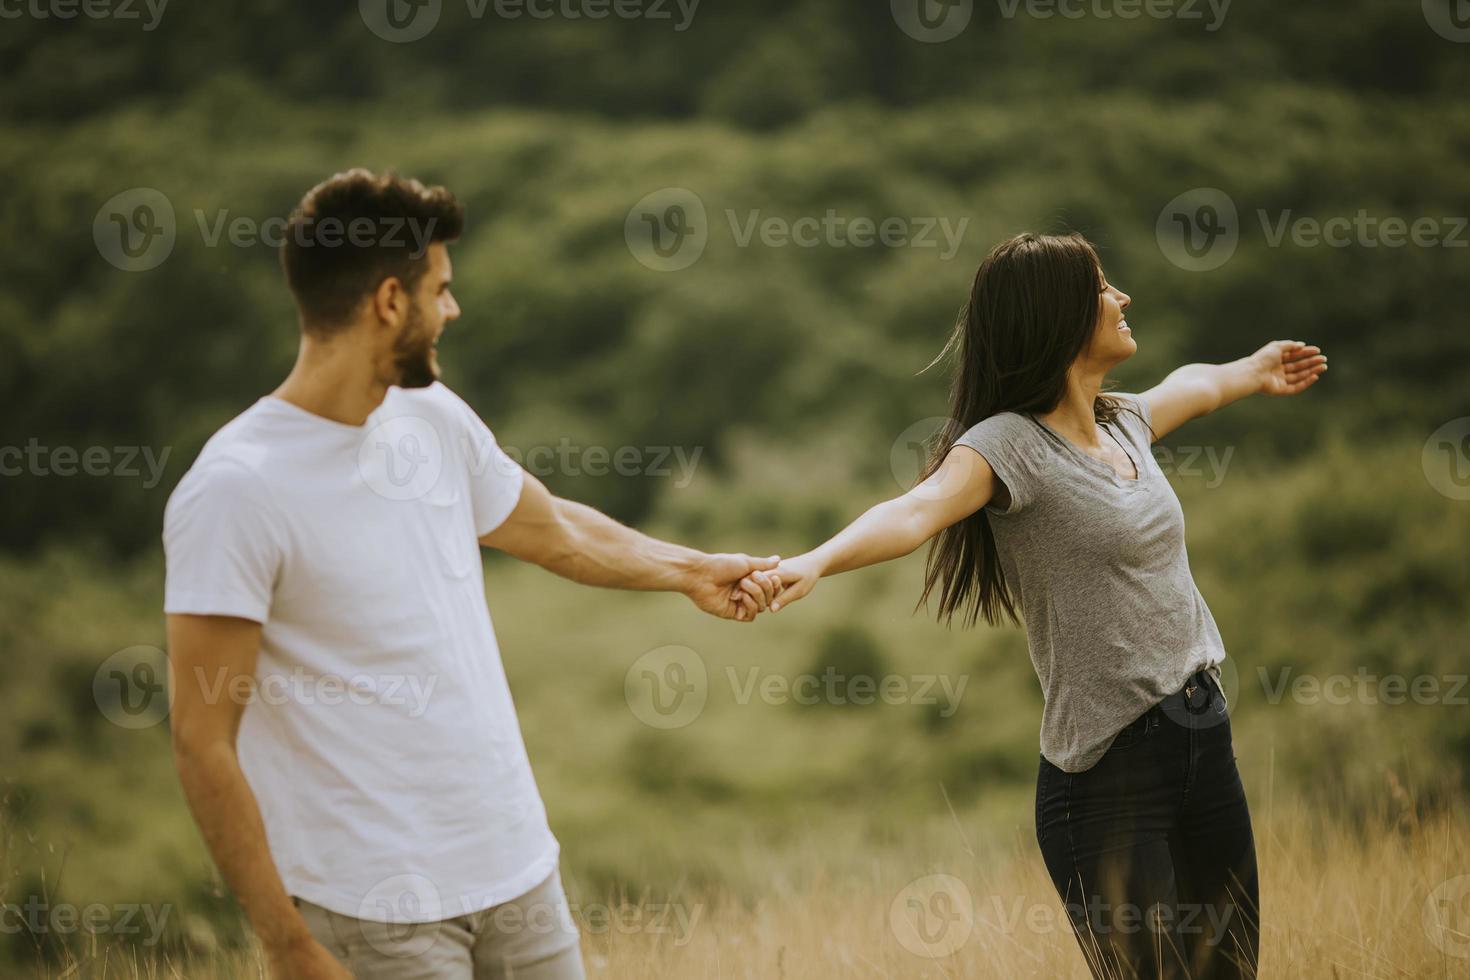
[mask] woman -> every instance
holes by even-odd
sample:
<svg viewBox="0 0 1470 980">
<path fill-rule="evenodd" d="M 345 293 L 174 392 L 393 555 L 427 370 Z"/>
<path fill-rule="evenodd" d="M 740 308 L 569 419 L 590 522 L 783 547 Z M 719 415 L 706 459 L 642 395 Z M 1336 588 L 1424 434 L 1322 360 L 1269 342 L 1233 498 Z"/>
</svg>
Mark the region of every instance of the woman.
<svg viewBox="0 0 1470 980">
<path fill-rule="evenodd" d="M 1278 340 L 1231 364 L 1184 366 L 1142 395 L 1103 394 L 1106 374 L 1138 349 L 1124 316 L 1132 300 L 1105 279 L 1096 252 L 1083 237 L 1023 235 L 998 245 L 982 264 L 947 351 L 958 357 L 950 421 L 914 490 L 873 507 L 825 544 L 779 565 L 775 612 L 806 596 L 821 577 L 904 556 L 934 536 L 921 603 L 937 588 L 941 619 L 1024 620 L 1031 655 L 1044 695 L 1035 815 L 1039 847 L 1095 977 L 1254 977 L 1259 956 L 1257 869 L 1247 803 L 1237 771 L 1217 666 L 1226 656 L 1216 625 L 1189 572 L 1180 503 L 1151 455 L 1150 444 L 1185 423 L 1253 393 L 1289 396 L 1310 387 L 1327 368 L 1318 347 Z"/>
</svg>

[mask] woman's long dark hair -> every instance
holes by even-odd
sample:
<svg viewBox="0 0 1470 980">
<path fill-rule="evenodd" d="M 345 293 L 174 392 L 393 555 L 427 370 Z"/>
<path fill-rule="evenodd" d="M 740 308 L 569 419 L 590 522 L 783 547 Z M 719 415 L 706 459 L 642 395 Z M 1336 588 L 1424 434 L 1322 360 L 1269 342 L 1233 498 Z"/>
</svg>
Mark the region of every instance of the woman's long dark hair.
<svg viewBox="0 0 1470 980">
<path fill-rule="evenodd" d="M 948 423 L 934 440 L 919 483 L 935 473 L 958 438 L 978 422 L 1003 411 L 1041 415 L 1057 407 L 1065 393 L 1068 368 L 1091 342 L 1098 321 L 1103 283 L 1100 262 L 1093 246 L 1079 233 L 1058 236 L 1023 234 L 997 245 L 980 265 L 954 331 L 934 363 L 951 354 L 956 358 Z M 965 626 L 973 625 L 979 617 L 996 626 L 1004 616 L 1019 624 L 1014 597 L 1000 565 L 989 519 L 984 508 L 937 534 L 930 547 L 921 606 L 939 586 L 939 619 L 950 623 L 958 610 Z M 1099 421 L 1113 423 L 1122 407 L 1117 400 L 1099 394 L 1093 409 Z"/>
</svg>

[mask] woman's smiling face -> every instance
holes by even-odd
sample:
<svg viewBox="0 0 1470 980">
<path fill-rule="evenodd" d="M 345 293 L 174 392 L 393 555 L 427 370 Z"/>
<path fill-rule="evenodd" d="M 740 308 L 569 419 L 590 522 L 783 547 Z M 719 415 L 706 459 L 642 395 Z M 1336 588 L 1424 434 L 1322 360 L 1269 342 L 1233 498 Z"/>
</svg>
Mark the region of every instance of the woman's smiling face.
<svg viewBox="0 0 1470 980">
<path fill-rule="evenodd" d="M 1111 364 L 1121 362 L 1137 352 L 1137 344 L 1133 337 L 1125 315 L 1132 298 L 1108 282 L 1103 272 L 1099 270 L 1100 291 L 1098 323 L 1088 354 L 1091 358 Z"/>
</svg>

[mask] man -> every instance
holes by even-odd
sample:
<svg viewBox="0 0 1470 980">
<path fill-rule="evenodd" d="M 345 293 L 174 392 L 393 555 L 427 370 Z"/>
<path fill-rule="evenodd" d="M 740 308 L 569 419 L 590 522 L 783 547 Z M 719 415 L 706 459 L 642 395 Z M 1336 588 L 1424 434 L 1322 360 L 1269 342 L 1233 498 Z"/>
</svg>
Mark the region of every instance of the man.
<svg viewBox="0 0 1470 980">
<path fill-rule="evenodd" d="M 450 978 L 554 980 L 582 977 L 577 933 L 561 890 L 558 855 L 521 738 L 485 599 L 477 541 L 585 584 L 682 592 L 708 613 L 747 622 L 766 608 L 777 585 L 765 572 L 777 559 L 701 553 L 648 538 L 582 505 L 559 499 L 509 459 L 476 413 L 440 382 L 435 343 L 457 315 L 447 246 L 461 232 L 463 209 L 446 189 L 354 169 L 309 190 L 291 217 L 280 256 L 303 331 L 296 365 L 282 384 L 216 433 L 170 498 L 165 519 L 167 629 L 173 675 L 172 736 L 178 772 L 206 843 L 253 925 L 277 978 Z"/>
</svg>

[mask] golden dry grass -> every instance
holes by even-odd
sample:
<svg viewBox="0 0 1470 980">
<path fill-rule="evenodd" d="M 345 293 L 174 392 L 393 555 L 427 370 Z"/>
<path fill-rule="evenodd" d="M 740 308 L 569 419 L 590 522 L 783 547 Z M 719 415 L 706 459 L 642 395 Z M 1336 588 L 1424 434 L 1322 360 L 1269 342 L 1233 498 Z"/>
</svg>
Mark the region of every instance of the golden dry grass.
<svg viewBox="0 0 1470 980">
<path fill-rule="evenodd" d="M 830 842 L 805 842 L 795 863 L 772 875 L 770 894 L 750 904 L 719 892 L 684 898 L 673 911 L 659 904 L 624 905 L 618 919 L 599 916 L 605 905 L 579 909 L 590 978 L 777 980 L 804 978 L 1086 978 L 1086 970 L 1031 840 L 990 841 L 985 847 L 958 842 L 921 860 L 875 852 L 867 875 L 828 876 L 819 862 Z M 1334 811 L 1268 803 L 1255 817 L 1263 876 L 1262 977 L 1301 978 L 1449 978 L 1470 976 L 1470 822 L 1463 813 L 1442 813 L 1419 819 L 1409 805 L 1355 827 Z M 68 963 L 38 966 L 31 976 L 49 978 L 178 978 L 226 980 L 264 976 L 259 957 L 248 951 L 189 962 L 98 949 Z M 924 938 L 916 934 L 910 898 L 944 914 Z M 953 901 L 936 906 L 932 897 L 936 881 L 950 890 Z"/>
</svg>

